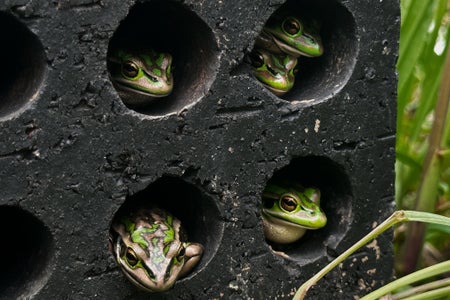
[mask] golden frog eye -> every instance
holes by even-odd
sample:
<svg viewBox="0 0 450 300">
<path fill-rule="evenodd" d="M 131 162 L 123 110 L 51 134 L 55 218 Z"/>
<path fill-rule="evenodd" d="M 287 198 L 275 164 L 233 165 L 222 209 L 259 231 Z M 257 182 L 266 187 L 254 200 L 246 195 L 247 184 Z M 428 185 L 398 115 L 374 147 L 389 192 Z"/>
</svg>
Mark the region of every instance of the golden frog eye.
<svg viewBox="0 0 450 300">
<path fill-rule="evenodd" d="M 122 74 L 126 77 L 131 78 L 135 78 L 139 73 L 139 69 L 138 65 L 134 62 L 130 60 L 126 61 L 122 64 Z"/>
<path fill-rule="evenodd" d="M 125 258 L 128 264 L 132 267 L 136 266 L 139 260 L 135 252 L 132 248 L 128 247 L 125 256 Z"/>
<path fill-rule="evenodd" d="M 290 35 L 295 35 L 299 33 L 302 27 L 299 21 L 293 18 L 288 18 L 282 23 L 282 27 L 285 32 L 286 33 Z"/>
<path fill-rule="evenodd" d="M 251 64 L 253 67 L 258 68 L 264 65 L 264 59 L 262 55 L 258 52 L 256 51 L 252 51 L 248 56 Z"/>
<path fill-rule="evenodd" d="M 291 196 L 287 195 L 281 198 L 280 203 L 281 208 L 287 211 L 287 212 L 291 212 L 295 210 L 297 208 L 298 204 L 297 200 Z"/>
</svg>

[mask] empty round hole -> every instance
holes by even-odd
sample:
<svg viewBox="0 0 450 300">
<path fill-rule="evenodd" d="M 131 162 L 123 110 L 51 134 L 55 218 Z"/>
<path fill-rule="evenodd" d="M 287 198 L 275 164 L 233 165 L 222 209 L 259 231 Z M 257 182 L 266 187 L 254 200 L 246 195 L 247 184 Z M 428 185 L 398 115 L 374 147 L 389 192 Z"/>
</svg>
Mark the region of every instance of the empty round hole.
<svg viewBox="0 0 450 300">
<path fill-rule="evenodd" d="M 205 95 L 214 79 L 217 67 L 218 57 L 218 52 L 214 37 L 210 28 L 194 13 L 179 2 L 155 0 L 144 3 L 138 3 L 132 7 L 127 16 L 119 25 L 110 42 L 108 50 L 108 68 L 111 79 L 122 100 L 127 107 L 141 113 L 152 116 L 159 116 L 178 112 L 196 102 Z M 145 54 L 152 50 L 158 53 L 169 53 L 172 57 L 173 90 L 168 96 L 150 98 L 120 87 L 113 78 L 119 76 L 117 63 L 112 62 L 120 50 L 134 54 Z"/>
<path fill-rule="evenodd" d="M 329 159 L 324 157 L 314 156 L 308 156 L 292 160 L 290 164 L 275 172 L 267 184 L 300 184 L 305 187 L 314 187 L 320 189 L 321 195 L 320 206 L 324 212 L 327 218 L 327 224 L 322 228 L 315 230 L 307 230 L 304 236 L 297 241 L 290 244 L 281 245 L 266 241 L 271 245 L 272 249 L 284 252 L 293 260 L 301 264 L 307 264 L 326 255 L 326 248 L 334 249 L 344 236 L 351 221 L 351 217 L 352 204 L 351 206 L 352 195 L 351 188 L 348 177 L 341 166 Z"/>
<path fill-rule="evenodd" d="M 1 234 L 4 241 L 0 250 L 0 254 L 3 259 L 0 274 L 0 294 L 7 299 L 27 299 L 39 291 L 45 284 L 50 274 L 49 262 L 53 255 L 54 248 L 52 235 L 47 227 L 38 219 L 28 212 L 17 207 L 11 206 L 0 206 L 0 222 Z"/>
<path fill-rule="evenodd" d="M 318 57 L 313 57 L 299 56 L 297 64 L 297 71 L 294 85 L 290 91 L 279 97 L 285 100 L 292 101 L 319 101 L 324 100 L 336 94 L 345 86 L 353 71 L 357 56 L 358 48 L 358 40 L 356 35 L 354 18 L 350 12 L 338 1 L 334 0 L 330 1 L 326 0 L 306 1 L 289 0 L 273 13 L 274 15 L 283 11 L 287 11 L 292 16 L 317 20 L 320 25 L 320 34 L 323 44 L 324 51 L 322 55 Z"/>
<path fill-rule="evenodd" d="M 3 63 L 4 70 L 0 75 L 0 119 L 8 118 L 22 111 L 36 98 L 37 94 L 45 75 L 45 56 L 43 47 L 39 40 L 25 25 L 12 15 L 4 12 L 0 12 L 0 38 L 2 46 L 0 52 L 5 59 Z"/>
<path fill-rule="evenodd" d="M 220 217 L 218 209 L 213 200 L 193 185 L 177 177 L 165 176 L 150 184 L 146 189 L 128 197 L 116 213 L 114 217 L 113 222 L 119 219 L 124 215 L 141 208 L 158 207 L 166 210 L 181 221 L 181 225 L 185 230 L 187 234 L 187 241 L 199 243 L 203 246 L 204 250 L 203 254 L 199 263 L 185 278 L 189 278 L 205 267 L 213 257 L 219 246 L 223 233 L 223 225 L 220 221 Z"/>
</svg>

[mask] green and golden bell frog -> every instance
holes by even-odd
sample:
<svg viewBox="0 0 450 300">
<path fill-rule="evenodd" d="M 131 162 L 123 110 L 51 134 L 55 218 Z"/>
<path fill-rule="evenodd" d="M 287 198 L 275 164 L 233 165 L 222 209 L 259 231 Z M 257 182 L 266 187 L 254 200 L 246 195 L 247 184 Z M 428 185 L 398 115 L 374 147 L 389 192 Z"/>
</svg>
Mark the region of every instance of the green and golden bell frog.
<svg viewBox="0 0 450 300">
<path fill-rule="evenodd" d="M 255 49 L 248 55 L 248 59 L 252 67 L 254 76 L 267 88 L 273 93 L 278 96 L 281 96 L 290 90 L 294 84 L 297 61 L 298 60 L 286 54 L 274 54 L 263 49 Z"/>
<path fill-rule="evenodd" d="M 266 23 L 256 41 L 255 48 L 263 48 L 273 53 L 284 53 L 297 58 L 300 56 L 315 57 L 321 56 L 324 51 L 320 34 L 319 33 L 319 24 L 315 19 L 308 22 L 292 16 L 284 14 L 274 14 Z"/>
<path fill-rule="evenodd" d="M 172 71 L 172 56 L 167 53 L 160 53 L 150 49 L 145 51 L 131 51 L 119 50 L 112 53 L 108 58 L 111 80 L 121 96 L 125 95 L 128 99 L 135 96 L 141 97 L 144 96 L 148 101 L 139 100 L 139 103 L 134 103 L 131 99 L 130 104 L 137 104 L 141 105 L 147 102 L 151 102 L 153 98 L 158 98 L 168 96 L 172 91 L 174 85 Z"/>
<path fill-rule="evenodd" d="M 150 292 L 160 292 L 168 290 L 173 286 L 177 279 L 186 275 L 195 267 L 200 260 L 203 253 L 203 246 L 197 243 L 190 243 L 186 241 L 186 236 L 179 220 L 167 211 L 160 208 L 151 208 L 147 209 L 140 209 L 123 217 L 112 223 L 110 234 L 110 246 L 116 260 L 126 277 L 140 289 Z"/>
<path fill-rule="evenodd" d="M 326 225 L 327 219 L 320 207 L 320 191 L 316 188 L 305 188 L 299 185 L 281 185 L 269 184 L 263 192 L 262 199 L 262 213 L 264 233 L 267 240 L 273 242 L 280 244 L 286 244 L 294 242 L 301 238 L 307 230 L 319 229 Z"/>
</svg>

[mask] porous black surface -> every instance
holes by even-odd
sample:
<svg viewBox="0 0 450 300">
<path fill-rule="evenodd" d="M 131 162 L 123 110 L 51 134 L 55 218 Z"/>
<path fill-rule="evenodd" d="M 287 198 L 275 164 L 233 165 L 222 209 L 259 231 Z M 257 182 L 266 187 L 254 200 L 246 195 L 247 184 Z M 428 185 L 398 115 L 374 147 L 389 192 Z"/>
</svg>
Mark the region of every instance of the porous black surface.
<svg viewBox="0 0 450 300">
<path fill-rule="evenodd" d="M 5 69 L 0 76 L 0 207 L 3 267 L 0 272 L 0 298 L 69 299 L 148 299 L 149 295 L 136 289 L 120 272 L 107 247 L 110 222 L 121 205 L 136 198 L 162 198 L 186 226 L 192 241 L 202 242 L 206 250 L 201 263 L 190 276 L 180 281 L 167 293 L 150 295 L 150 299 L 290 299 L 298 286 L 392 212 L 393 198 L 396 85 L 395 65 L 398 47 L 399 1 L 360 1 L 354 0 L 290 1 L 293 11 L 309 12 L 321 20 L 325 54 L 322 58 L 304 60 L 294 89 L 282 98 L 274 96 L 252 77 L 244 60 L 265 22 L 285 1 L 279 0 L 154 1 L 84 0 L 35 1 L 11 0 L 0 2 L 0 36 Z M 161 48 L 173 50 L 178 60 L 175 76 L 176 89 L 163 105 L 144 111 L 134 111 L 124 105 L 109 79 L 106 57 L 110 48 L 129 41 L 124 37 L 135 36 L 134 27 L 144 45 L 158 43 Z M 259 206 L 261 193 L 270 179 L 280 177 L 317 186 L 322 190 L 322 204 L 329 221 L 324 229 L 308 233 L 298 242 L 283 250 L 290 258 L 275 255 L 263 236 Z M 354 299 L 391 279 L 393 262 L 391 236 L 386 234 L 372 242 L 327 276 L 310 293 L 310 299 Z"/>
</svg>

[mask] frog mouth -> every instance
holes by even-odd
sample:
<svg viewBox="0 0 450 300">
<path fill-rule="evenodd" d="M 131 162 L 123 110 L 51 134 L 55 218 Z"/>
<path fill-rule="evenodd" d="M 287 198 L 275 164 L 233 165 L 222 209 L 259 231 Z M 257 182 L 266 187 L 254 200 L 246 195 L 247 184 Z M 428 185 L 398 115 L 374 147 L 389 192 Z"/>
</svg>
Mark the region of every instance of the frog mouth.
<svg viewBox="0 0 450 300">
<path fill-rule="evenodd" d="M 140 289 L 147 292 L 161 292 L 167 290 L 168 288 L 166 289 L 150 288 L 143 284 L 136 278 L 135 279 L 135 275 L 124 268 L 122 268 L 123 272 L 128 279 L 135 285 Z"/>
<path fill-rule="evenodd" d="M 149 285 L 144 285 L 141 280 L 139 280 L 138 276 L 134 273 L 128 269 L 124 267 L 121 268 L 126 277 L 135 285 L 142 290 L 148 292 L 163 292 L 168 290 L 172 288 L 173 284 L 174 283 L 163 286 L 159 286 L 156 284 L 152 285 L 152 287 L 147 286 Z"/>
<path fill-rule="evenodd" d="M 162 94 L 160 94 L 152 93 L 148 91 L 144 91 L 137 89 L 131 85 L 116 81 L 114 84 L 117 89 L 122 91 L 124 92 L 142 95 L 144 96 L 156 98 L 160 98 L 168 96 L 170 93 L 170 92 Z"/>
<path fill-rule="evenodd" d="M 288 90 L 279 89 L 275 88 L 272 86 L 261 81 L 260 81 L 263 86 L 268 89 L 274 94 L 277 96 L 281 96 L 288 92 Z"/>
<path fill-rule="evenodd" d="M 265 84 L 264 84 L 266 87 L 267 88 L 273 93 L 277 96 L 281 96 L 285 94 L 286 93 L 288 92 L 285 90 L 277 89 Z"/>
<path fill-rule="evenodd" d="M 314 55 L 309 54 L 295 48 L 289 45 L 288 45 L 282 41 L 281 41 L 275 37 L 274 36 L 273 40 L 277 45 L 283 52 L 291 54 L 291 55 L 295 54 L 295 56 L 299 56 L 314 57 Z"/>
<path fill-rule="evenodd" d="M 287 220 L 283 219 L 278 215 L 273 213 L 267 212 L 266 210 L 262 210 L 262 216 L 268 221 L 275 224 L 288 227 L 293 227 L 299 229 L 317 229 L 319 228 L 312 227 L 291 222 Z"/>
</svg>

